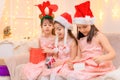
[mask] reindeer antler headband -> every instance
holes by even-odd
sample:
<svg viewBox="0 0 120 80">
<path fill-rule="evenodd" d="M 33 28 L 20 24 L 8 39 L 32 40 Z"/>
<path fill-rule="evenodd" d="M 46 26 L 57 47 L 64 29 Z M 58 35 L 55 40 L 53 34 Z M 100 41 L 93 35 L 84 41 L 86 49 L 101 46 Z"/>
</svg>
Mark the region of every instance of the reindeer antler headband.
<svg viewBox="0 0 120 80">
<path fill-rule="evenodd" d="M 41 18 L 47 15 L 48 16 L 54 17 L 53 11 L 54 12 L 56 12 L 58 8 L 59 7 L 55 4 L 50 4 L 50 2 L 49 1 L 45 1 L 47 2 L 43 2 L 42 4 L 35 5 L 38 6 L 39 10 L 40 8 L 41 14 L 39 16 L 40 19 L 43 19 Z"/>
</svg>

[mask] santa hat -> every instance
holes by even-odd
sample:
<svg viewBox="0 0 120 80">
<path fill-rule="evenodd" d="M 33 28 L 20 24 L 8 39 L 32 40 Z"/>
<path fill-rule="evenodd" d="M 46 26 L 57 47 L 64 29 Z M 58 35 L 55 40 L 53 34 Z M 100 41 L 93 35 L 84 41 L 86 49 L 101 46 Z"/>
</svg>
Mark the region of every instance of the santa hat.
<svg viewBox="0 0 120 80">
<path fill-rule="evenodd" d="M 47 15 L 48 16 L 54 17 L 53 12 L 56 12 L 58 8 L 59 7 L 55 4 L 50 4 L 50 2 L 49 1 L 45 1 L 47 2 L 42 2 L 44 3 L 36 5 L 37 7 L 38 5 L 38 7 L 41 12 L 42 13 L 38 16 L 41 18 Z"/>
<path fill-rule="evenodd" d="M 64 35 L 64 45 L 66 45 L 66 42 L 67 42 L 67 33 L 68 33 L 68 30 L 72 30 L 72 18 L 70 14 L 66 12 L 60 15 L 61 15 L 54 19 L 54 21 L 56 21 L 58 22 L 65 27 L 65 35 Z M 57 47 L 58 39 L 56 39 L 55 43 Z M 57 38 L 58 38 L 58 37 Z"/>
<path fill-rule="evenodd" d="M 85 2 L 75 6 L 76 12 L 74 16 L 74 23 L 79 24 L 94 24 L 94 21 L 95 19 L 90 8 L 90 1 L 87 1 Z"/>
</svg>

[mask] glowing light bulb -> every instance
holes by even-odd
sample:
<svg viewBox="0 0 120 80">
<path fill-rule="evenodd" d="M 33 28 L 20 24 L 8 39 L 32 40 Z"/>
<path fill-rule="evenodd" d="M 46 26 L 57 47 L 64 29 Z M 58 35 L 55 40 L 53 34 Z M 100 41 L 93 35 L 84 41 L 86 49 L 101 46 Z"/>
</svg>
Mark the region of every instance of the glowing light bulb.
<svg viewBox="0 0 120 80">
<path fill-rule="evenodd" d="M 99 19 L 102 20 L 103 18 L 103 11 L 100 11 L 99 14 Z"/>
<path fill-rule="evenodd" d="M 16 0 L 18 4 L 19 1 L 20 0 Z"/>
<path fill-rule="evenodd" d="M 26 12 L 29 14 L 27 15 L 30 15 L 30 11 Z"/>
<path fill-rule="evenodd" d="M 13 30 L 16 30 L 16 27 L 13 27 Z"/>
<path fill-rule="evenodd" d="M 120 17 L 119 13 L 120 15 L 120 9 L 119 8 L 120 6 L 116 5 L 115 5 L 112 10 L 112 14 L 113 18 L 119 18 Z"/>
<path fill-rule="evenodd" d="M 18 22 L 13 23 L 16 25 L 17 23 Z"/>
<path fill-rule="evenodd" d="M 25 25 L 28 25 L 28 22 L 25 22 Z"/>
<path fill-rule="evenodd" d="M 30 10 L 30 7 L 27 7 L 28 10 Z"/>
<path fill-rule="evenodd" d="M 9 23 L 5 22 L 5 26 L 6 25 Z"/>
<path fill-rule="evenodd" d="M 105 0 L 105 1 L 107 4 L 109 0 Z"/>
<path fill-rule="evenodd" d="M 8 17 L 3 18 L 5 19 L 6 22 L 8 19 Z"/>
<path fill-rule="evenodd" d="M 29 4 L 29 1 L 26 1 L 27 4 Z"/>
<path fill-rule="evenodd" d="M 15 16 L 12 16 L 13 19 L 15 19 Z"/>
<path fill-rule="evenodd" d="M 16 6 L 16 9 L 20 8 L 18 7 L 20 6 Z"/>
</svg>

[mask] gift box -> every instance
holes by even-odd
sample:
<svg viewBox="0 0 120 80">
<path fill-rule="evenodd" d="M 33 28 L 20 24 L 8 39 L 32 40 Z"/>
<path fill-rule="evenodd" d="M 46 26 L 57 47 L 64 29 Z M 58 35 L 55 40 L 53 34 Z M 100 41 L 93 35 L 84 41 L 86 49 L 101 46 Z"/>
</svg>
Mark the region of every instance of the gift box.
<svg viewBox="0 0 120 80">
<path fill-rule="evenodd" d="M 31 48 L 30 51 L 30 62 L 33 62 L 31 63 L 36 64 L 44 60 L 45 60 L 46 56 L 46 53 L 43 53 L 43 50 L 40 48 Z"/>
<path fill-rule="evenodd" d="M 52 63 L 56 62 L 54 61 L 56 60 L 52 57 L 47 57 L 46 59 L 46 63 L 45 63 L 48 69 L 49 67 L 49 69 L 52 68 Z"/>
</svg>

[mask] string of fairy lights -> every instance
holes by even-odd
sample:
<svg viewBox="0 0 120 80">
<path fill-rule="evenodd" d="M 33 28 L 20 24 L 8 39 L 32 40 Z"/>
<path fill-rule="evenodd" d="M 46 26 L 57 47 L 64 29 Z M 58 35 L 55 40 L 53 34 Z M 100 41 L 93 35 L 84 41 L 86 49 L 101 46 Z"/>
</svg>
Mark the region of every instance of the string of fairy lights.
<svg viewBox="0 0 120 80">
<path fill-rule="evenodd" d="M 39 34 L 40 30 L 39 32 L 39 23 L 40 25 L 39 21 L 37 24 L 37 19 L 35 18 L 38 18 L 38 14 L 37 16 L 33 14 L 37 14 L 36 13 L 34 10 L 37 8 L 33 5 L 35 5 L 35 1 L 37 3 L 35 0 L 22 0 L 24 1 L 18 0 L 6 0 L 6 1 L 3 13 L 4 13 L 2 17 L 2 22 L 4 22 L 3 26 L 9 26 L 11 27 L 12 37 L 14 39 L 27 39 L 32 38 Z M 2 39 L 2 35 L 0 38 L 1 39 Z"/>
<path fill-rule="evenodd" d="M 35 0 L 24 0 L 26 1 L 17 0 L 15 4 L 17 4 L 17 6 L 15 8 L 14 12 L 12 12 L 10 13 L 15 15 L 12 15 L 12 20 L 10 21 L 16 21 L 14 22 L 15 23 L 11 22 L 12 26 L 12 32 L 15 34 L 16 32 L 17 34 L 13 36 L 15 37 L 13 38 L 17 39 L 18 37 L 16 36 L 20 35 L 19 38 L 26 38 L 24 39 L 28 38 L 28 39 L 33 37 L 38 34 L 38 29 L 33 28 L 36 26 L 34 25 L 35 21 L 34 23 L 35 19 L 33 13 L 34 9 L 33 11 L 33 7 L 34 3 L 32 2 Z M 20 32 L 22 33 L 18 34 L 16 31 L 18 30 L 16 29 L 20 29 L 21 31 Z M 20 25 L 23 24 L 21 25 L 25 27 L 23 28 L 22 29 L 22 31 L 21 29 L 19 25 Z M 22 6 L 20 5 L 23 4 Z"/>
<path fill-rule="evenodd" d="M 41 0 L 6 0 L 5 5 L 3 12 L 2 21 L 4 24 L 1 26 L 11 26 L 12 38 L 15 39 L 31 38 L 33 38 L 39 35 L 40 33 L 40 24 L 38 16 L 40 12 L 35 6 L 32 6 L 41 2 L 39 1 Z M 113 19 L 120 19 L 120 6 L 118 2 L 117 1 L 112 5 L 113 7 L 111 9 L 111 14 L 113 15 L 111 15 Z M 105 13 L 105 11 L 104 6 L 103 8 L 99 8 L 99 12 L 95 12 L 95 16 L 96 14 L 98 19 L 99 23 L 98 21 L 99 24 L 97 25 L 102 24 L 102 21 L 104 21 Z M 111 1 L 109 0 L 102 0 L 102 2 L 105 4 L 107 4 Z M 0 36 L 0 39 L 2 39 L 2 36 Z M 97 10 L 94 6 L 93 8 L 95 8 Z M 58 5 L 59 7 L 59 4 Z"/>
</svg>

